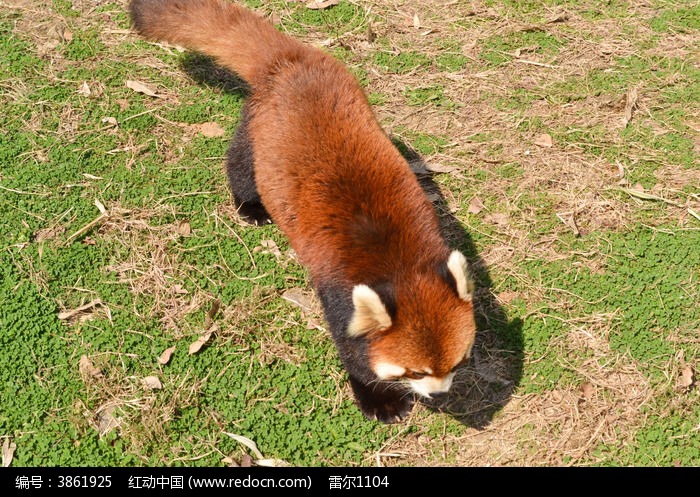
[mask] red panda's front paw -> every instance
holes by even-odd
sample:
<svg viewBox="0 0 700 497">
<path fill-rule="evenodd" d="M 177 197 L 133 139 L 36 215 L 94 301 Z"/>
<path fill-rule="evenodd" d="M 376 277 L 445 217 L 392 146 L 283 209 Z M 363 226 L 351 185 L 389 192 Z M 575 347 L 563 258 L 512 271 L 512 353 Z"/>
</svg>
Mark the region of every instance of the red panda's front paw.
<svg viewBox="0 0 700 497">
<path fill-rule="evenodd" d="M 365 405 L 360 405 L 362 412 L 368 419 L 375 420 L 385 423 L 396 423 L 402 420 L 409 414 L 412 409 L 414 402 L 411 393 L 404 393 L 403 397 L 389 400 L 384 398 L 381 404 Z"/>
<path fill-rule="evenodd" d="M 244 202 L 239 205 L 238 210 L 240 216 L 247 222 L 252 225 L 261 226 L 272 223 L 272 221 L 267 211 L 261 202 Z"/>
<path fill-rule="evenodd" d="M 414 403 L 414 398 L 412 393 L 406 390 L 396 383 L 374 383 L 367 386 L 351 377 L 350 380 L 358 406 L 363 413 L 368 419 L 375 420 L 385 423 L 395 423 L 400 421 L 410 413 Z"/>
</svg>

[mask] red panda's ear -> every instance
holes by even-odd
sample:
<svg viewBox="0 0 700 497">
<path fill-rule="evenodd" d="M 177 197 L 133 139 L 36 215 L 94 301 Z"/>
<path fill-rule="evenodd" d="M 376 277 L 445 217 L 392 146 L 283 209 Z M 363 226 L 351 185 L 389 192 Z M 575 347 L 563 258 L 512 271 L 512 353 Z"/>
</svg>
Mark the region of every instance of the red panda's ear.
<svg viewBox="0 0 700 497">
<path fill-rule="evenodd" d="M 368 286 L 363 284 L 354 286 L 352 297 L 354 308 L 354 312 L 347 330 L 348 335 L 355 337 L 361 336 L 371 331 L 378 331 L 388 329 L 392 324 L 392 320 L 385 306 L 382 302 L 378 294 Z"/>
<path fill-rule="evenodd" d="M 465 257 L 461 252 L 454 250 L 450 255 L 447 264 L 448 269 L 452 275 L 455 281 L 458 295 L 463 301 L 471 301 L 473 296 L 474 288 L 474 284 L 469 274 L 467 262 Z"/>
</svg>

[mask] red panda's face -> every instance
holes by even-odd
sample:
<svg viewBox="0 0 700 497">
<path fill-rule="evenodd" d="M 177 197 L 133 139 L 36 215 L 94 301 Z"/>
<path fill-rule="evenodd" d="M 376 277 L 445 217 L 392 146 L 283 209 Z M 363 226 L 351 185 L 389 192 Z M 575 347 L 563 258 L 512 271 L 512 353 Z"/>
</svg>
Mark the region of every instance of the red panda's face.
<svg viewBox="0 0 700 497">
<path fill-rule="evenodd" d="M 370 366 L 380 380 L 400 381 L 422 396 L 429 397 L 433 394 L 445 393 L 450 389 L 456 370 L 470 355 L 474 341 L 476 328 L 471 304 L 446 297 L 442 303 L 435 303 L 435 308 L 430 310 L 422 319 L 412 320 L 397 309 L 396 324 L 382 334 L 378 334 L 369 344 Z"/>
<path fill-rule="evenodd" d="M 438 275 L 417 275 L 411 283 L 395 289 L 395 311 L 390 315 L 380 297 L 369 287 L 362 285 L 355 287 L 353 294 L 355 310 L 348 332 L 355 336 L 365 335 L 368 341 L 368 351 L 370 366 L 380 380 L 401 382 L 417 393 L 425 397 L 446 392 L 450 389 L 457 367 L 469 358 L 476 333 L 472 300 L 473 286 L 467 272 L 466 260 L 461 253 L 454 251 L 447 262 L 447 267 L 456 284 L 452 285 Z"/>
</svg>

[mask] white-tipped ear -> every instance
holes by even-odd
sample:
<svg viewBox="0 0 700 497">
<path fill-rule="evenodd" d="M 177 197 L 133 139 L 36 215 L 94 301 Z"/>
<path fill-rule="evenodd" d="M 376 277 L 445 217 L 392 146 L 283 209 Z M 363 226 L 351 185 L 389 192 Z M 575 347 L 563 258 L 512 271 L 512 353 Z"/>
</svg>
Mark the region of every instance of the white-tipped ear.
<svg viewBox="0 0 700 497">
<path fill-rule="evenodd" d="M 466 257 L 461 252 L 454 250 L 450 255 L 447 264 L 448 269 L 452 275 L 456 283 L 457 291 L 460 298 L 466 301 L 471 301 L 473 296 L 474 288 L 474 284 L 469 274 Z"/>
<path fill-rule="evenodd" d="M 378 294 L 368 286 L 363 284 L 354 286 L 352 297 L 353 297 L 354 312 L 347 331 L 348 335 L 355 337 L 361 336 L 371 331 L 388 329 L 392 323 L 391 318 L 387 311 Z"/>
</svg>

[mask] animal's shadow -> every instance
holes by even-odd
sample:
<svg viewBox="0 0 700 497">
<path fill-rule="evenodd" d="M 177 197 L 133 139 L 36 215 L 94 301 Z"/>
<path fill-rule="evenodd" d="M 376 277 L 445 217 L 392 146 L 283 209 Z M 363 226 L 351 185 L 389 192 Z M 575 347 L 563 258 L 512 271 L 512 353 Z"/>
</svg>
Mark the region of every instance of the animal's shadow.
<svg viewBox="0 0 700 497">
<path fill-rule="evenodd" d="M 523 366 L 523 350 L 522 319 L 510 319 L 492 292 L 492 281 L 485 263 L 478 253 L 471 237 L 458 220 L 452 215 L 445 199 L 420 155 L 409 146 L 393 137 L 392 141 L 409 163 L 424 190 L 432 201 L 440 220 L 443 233 L 451 247 L 462 251 L 468 259 L 471 273 L 476 285 L 474 301 L 477 333 L 470 361 L 458 370 L 452 387 L 447 397 L 439 401 L 421 400 L 422 404 L 440 412 L 448 413 L 464 424 L 479 429 L 485 428 L 491 421 L 494 415 L 507 404 L 521 379 Z"/>
<path fill-rule="evenodd" d="M 474 302 L 477 326 L 477 334 L 471 360 L 458 370 L 450 392 L 443 401 L 419 401 L 431 409 L 451 415 L 464 424 L 481 430 L 491 422 L 494 415 L 507 404 L 521 379 L 523 364 L 523 348 L 522 321 L 518 318 L 510 320 L 491 290 L 492 282 L 483 259 L 479 256 L 472 238 L 451 213 L 444 198 L 419 154 L 408 145 L 394 138 L 393 142 L 412 167 L 423 189 L 432 200 L 440 219 L 443 232 L 451 247 L 461 250 L 469 260 L 471 273 L 476 285 Z M 189 52 L 181 59 L 182 70 L 198 83 L 245 97 L 250 93 L 246 83 L 227 70 L 219 66 L 209 57 Z"/>
<path fill-rule="evenodd" d="M 186 52 L 182 57 L 180 62 L 181 69 L 198 84 L 218 89 L 226 93 L 238 95 L 242 97 L 248 97 L 250 89 L 246 82 L 238 77 L 233 73 L 217 64 L 211 57 L 194 52 Z"/>
</svg>

